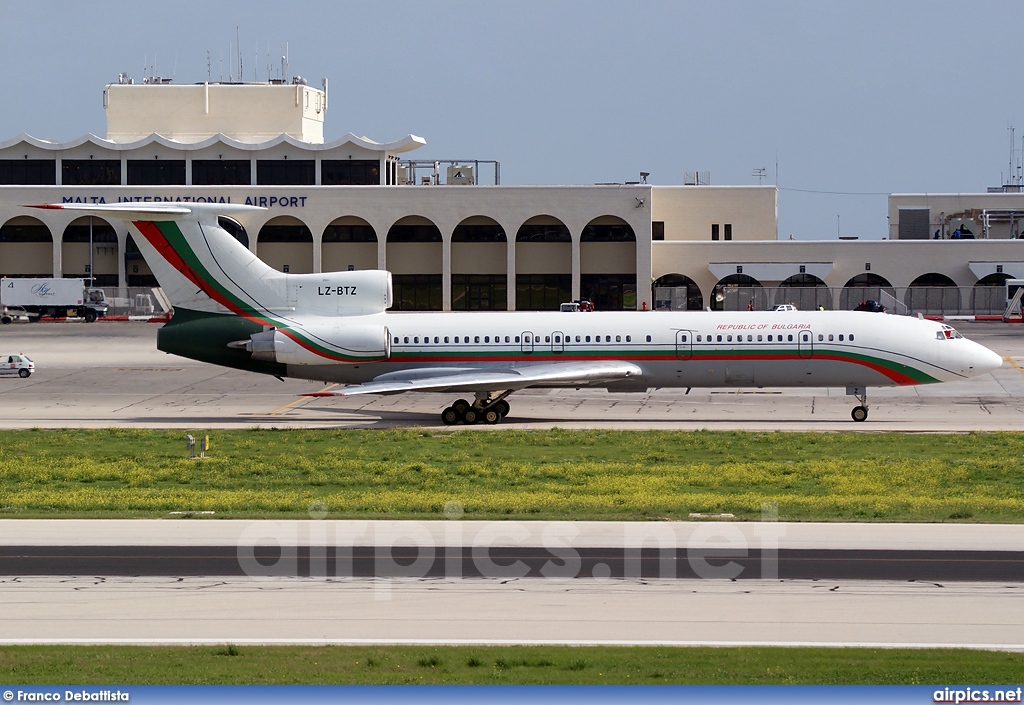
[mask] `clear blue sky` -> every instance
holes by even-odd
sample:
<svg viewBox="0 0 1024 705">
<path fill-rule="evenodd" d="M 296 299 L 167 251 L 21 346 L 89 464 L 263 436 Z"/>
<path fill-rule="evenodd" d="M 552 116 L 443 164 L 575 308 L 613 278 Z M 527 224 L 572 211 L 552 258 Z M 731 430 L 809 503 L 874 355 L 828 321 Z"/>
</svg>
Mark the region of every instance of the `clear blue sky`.
<svg viewBox="0 0 1024 705">
<path fill-rule="evenodd" d="M 0 0 L 0 141 L 25 132 L 40 138 L 72 139 L 88 133 L 105 134 L 101 89 L 124 70 L 140 81 L 148 63 L 180 84 L 206 80 L 208 51 L 214 80 L 224 77 L 239 29 L 245 80 L 265 79 L 268 51 L 276 68 L 288 42 L 291 71 L 317 85 L 328 76 L 331 100 L 325 130 L 328 141 L 350 132 L 384 142 L 415 133 L 428 140 L 416 158 L 498 159 L 505 184 L 576 184 L 636 180 L 643 170 L 654 184 L 681 184 L 684 172 L 709 171 L 712 184 L 752 184 L 754 168 L 766 167 L 769 183 L 779 177 L 779 236 L 812 239 L 852 235 L 874 239 L 886 233 L 886 197 L 889 192 L 976 192 L 998 183 L 1010 164 L 1008 127 L 1016 126 L 1018 150 L 1024 133 L 1024 97 L 1020 77 L 1024 38 L 1024 3 L 933 0 L 832 2 L 582 1 L 317 2 L 182 0 L 171 2 Z"/>
</svg>

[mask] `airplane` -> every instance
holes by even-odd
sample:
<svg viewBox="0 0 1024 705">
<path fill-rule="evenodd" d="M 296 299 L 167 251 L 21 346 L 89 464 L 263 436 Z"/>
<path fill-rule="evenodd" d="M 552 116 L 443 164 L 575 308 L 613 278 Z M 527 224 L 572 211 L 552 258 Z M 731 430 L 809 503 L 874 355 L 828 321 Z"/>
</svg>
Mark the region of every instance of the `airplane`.
<svg viewBox="0 0 1024 705">
<path fill-rule="evenodd" d="M 643 391 L 653 388 L 764 387 L 842 387 L 859 401 L 850 414 L 857 423 L 868 418 L 867 389 L 954 381 L 982 375 L 1003 365 L 1000 355 L 963 337 L 950 325 L 912 317 L 850 311 L 688 312 L 392 312 L 392 274 L 378 270 L 288 274 L 272 269 L 221 227 L 217 218 L 264 209 L 240 204 L 132 202 L 113 204 L 45 204 L 30 207 L 81 211 L 128 221 L 133 237 L 174 309 L 172 318 L 158 332 L 157 349 L 199 361 L 271 375 L 346 384 L 343 388 L 306 394 L 311 397 L 434 392 L 473 395 L 453 402 L 440 413 L 443 424 L 497 423 L 511 411 L 506 397 L 527 387 L 604 388 L 610 391 Z"/>
</svg>

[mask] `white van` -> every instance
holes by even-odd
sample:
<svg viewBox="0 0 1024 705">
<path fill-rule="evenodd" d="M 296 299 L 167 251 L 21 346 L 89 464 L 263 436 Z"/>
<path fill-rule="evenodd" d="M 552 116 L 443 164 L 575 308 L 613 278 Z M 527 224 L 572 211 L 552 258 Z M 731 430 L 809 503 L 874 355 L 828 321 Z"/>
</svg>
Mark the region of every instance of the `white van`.
<svg viewBox="0 0 1024 705">
<path fill-rule="evenodd" d="M 26 356 L 22 354 L 0 354 L 0 374 L 16 374 L 23 378 L 29 377 L 35 369 L 35 364 Z"/>
</svg>

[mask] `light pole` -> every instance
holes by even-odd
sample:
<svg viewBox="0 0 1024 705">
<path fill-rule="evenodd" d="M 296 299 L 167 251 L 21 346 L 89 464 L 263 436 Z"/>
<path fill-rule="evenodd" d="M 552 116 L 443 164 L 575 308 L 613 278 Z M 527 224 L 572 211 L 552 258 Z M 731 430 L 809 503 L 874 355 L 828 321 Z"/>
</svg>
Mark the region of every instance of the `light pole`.
<svg viewBox="0 0 1024 705">
<path fill-rule="evenodd" d="M 89 284 L 91 287 L 94 281 L 93 260 L 93 254 L 94 250 L 93 241 L 93 216 L 89 216 Z"/>
</svg>

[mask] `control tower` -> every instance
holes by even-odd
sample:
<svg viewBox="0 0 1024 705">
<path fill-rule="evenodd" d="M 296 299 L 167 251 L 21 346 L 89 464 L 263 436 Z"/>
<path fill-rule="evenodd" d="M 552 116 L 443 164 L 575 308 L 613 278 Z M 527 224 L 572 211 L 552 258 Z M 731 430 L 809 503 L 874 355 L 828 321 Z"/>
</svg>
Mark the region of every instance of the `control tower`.
<svg viewBox="0 0 1024 705">
<path fill-rule="evenodd" d="M 244 143 L 261 143 L 284 134 L 309 144 L 322 144 L 324 116 L 327 109 L 327 82 L 325 78 L 321 89 L 308 86 L 303 78 L 294 77 L 289 84 L 280 79 L 262 83 L 206 83 L 187 85 L 172 84 L 169 79 L 154 78 L 137 85 L 122 73 L 118 83 L 106 85 L 103 98 L 107 119 L 107 140 L 119 143 L 132 143 L 155 133 L 181 143 L 197 143 L 219 134 Z"/>
</svg>

